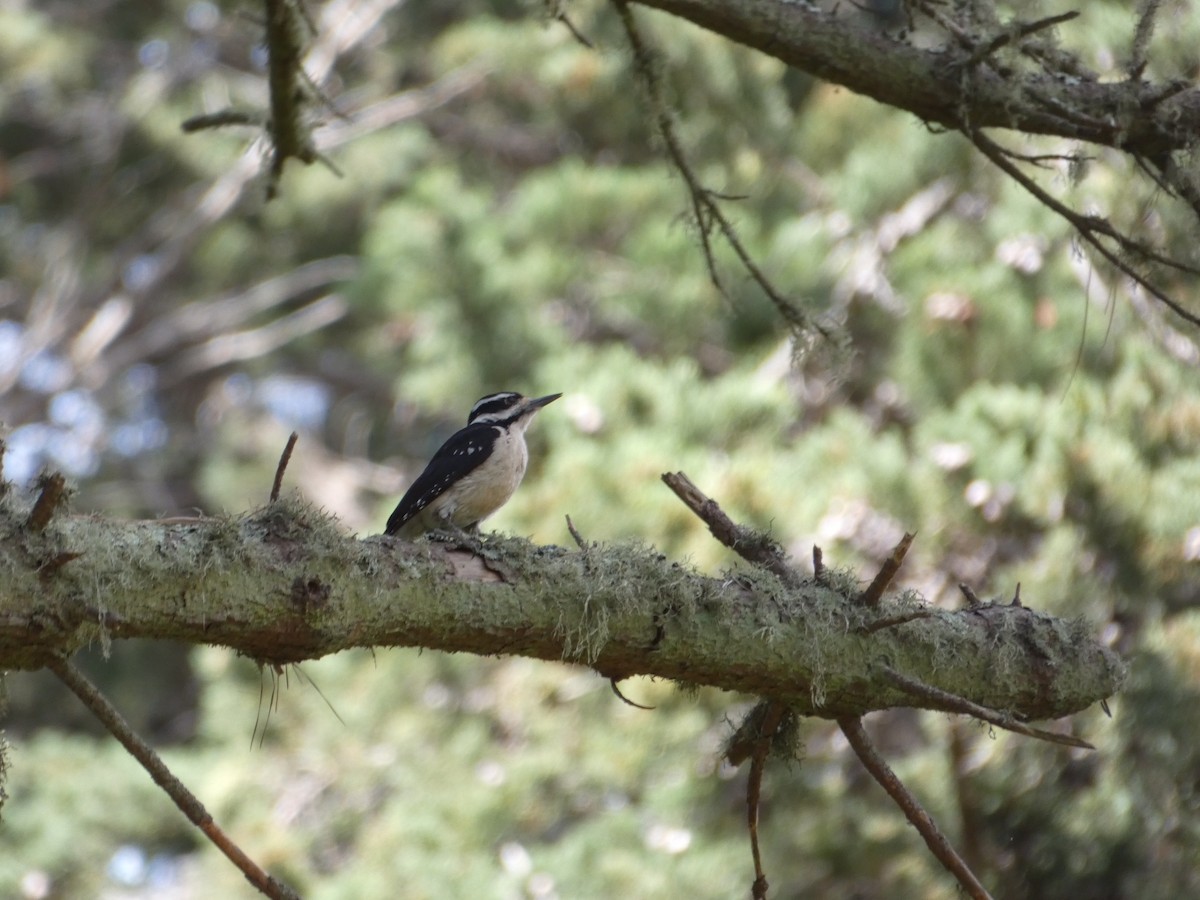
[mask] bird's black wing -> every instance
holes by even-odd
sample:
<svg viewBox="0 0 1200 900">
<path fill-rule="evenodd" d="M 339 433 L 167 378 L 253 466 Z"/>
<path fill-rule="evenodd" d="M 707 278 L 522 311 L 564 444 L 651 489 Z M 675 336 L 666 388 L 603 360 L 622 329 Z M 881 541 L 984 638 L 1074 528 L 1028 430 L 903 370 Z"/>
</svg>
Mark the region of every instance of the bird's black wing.
<svg viewBox="0 0 1200 900">
<path fill-rule="evenodd" d="M 389 518 L 384 533 L 391 535 L 398 533 L 403 526 L 457 481 L 481 465 L 491 455 L 496 437 L 496 428 L 488 423 L 467 426 L 454 434 L 440 447 L 421 474 L 408 489 Z"/>
</svg>

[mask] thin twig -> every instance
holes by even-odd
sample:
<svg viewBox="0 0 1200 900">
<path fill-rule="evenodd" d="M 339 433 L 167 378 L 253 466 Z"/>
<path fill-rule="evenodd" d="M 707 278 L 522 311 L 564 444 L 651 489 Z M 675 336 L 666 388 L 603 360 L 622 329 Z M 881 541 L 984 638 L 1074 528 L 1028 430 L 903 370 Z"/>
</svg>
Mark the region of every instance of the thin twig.
<svg viewBox="0 0 1200 900">
<path fill-rule="evenodd" d="M 580 550 L 588 550 L 587 545 L 585 540 L 575 526 L 570 516 L 566 515 L 566 523 L 570 534 Z"/>
<path fill-rule="evenodd" d="M 1064 13 L 1025 23 L 1017 23 L 988 42 L 977 47 L 967 62 L 968 67 L 977 65 L 997 50 L 1015 41 L 1019 41 L 1037 32 L 1076 18 L 1081 14 L 1077 10 Z"/>
<path fill-rule="evenodd" d="M 84 704 L 109 731 L 143 767 L 179 808 L 245 876 L 256 889 L 273 900 L 298 900 L 298 895 L 290 888 L 268 874 L 244 853 L 217 825 L 202 804 L 170 771 L 157 753 L 133 731 L 120 714 L 101 693 L 70 661 L 58 656 L 49 657 L 46 665 Z"/>
<path fill-rule="evenodd" d="M 747 787 L 747 819 L 756 878 L 752 886 L 752 897 L 756 900 L 764 900 L 767 894 L 768 884 L 762 864 L 758 836 L 758 829 L 762 779 L 771 741 L 780 726 L 786 709 L 782 704 L 772 701 L 767 701 L 760 728 L 760 734 L 754 745 Z"/>
<path fill-rule="evenodd" d="M 277 466 L 270 496 L 270 502 L 276 502 L 280 496 L 284 474 L 298 439 L 298 432 L 292 431 L 288 439 Z"/>
<path fill-rule="evenodd" d="M 27 528 L 34 532 L 40 532 L 44 530 L 51 520 L 55 512 L 62 501 L 65 490 L 65 478 L 61 473 L 55 472 L 39 478 L 38 482 L 40 493 L 28 517 L 26 524 Z"/>
<path fill-rule="evenodd" d="M 880 670 L 897 687 L 909 694 L 921 698 L 934 704 L 933 708 L 968 715 L 1018 734 L 1052 743 L 1082 749 L 1095 750 L 1094 745 L 1073 736 L 1037 729 L 1021 723 L 1008 714 L 994 710 L 896 671 L 889 666 L 883 665 Z"/>
<path fill-rule="evenodd" d="M 843 717 L 836 721 L 866 769 L 893 799 L 918 831 L 933 854 L 954 876 L 969 896 L 977 900 L 991 900 L 991 896 L 944 836 L 931 817 L 879 754 L 866 733 L 859 717 Z"/>
<path fill-rule="evenodd" d="M 228 108 L 214 113 L 197 115 L 184 120 L 181 124 L 181 130 L 186 133 L 190 133 L 202 130 L 233 126 L 247 126 L 264 127 L 267 123 L 266 116 L 260 112 Z"/>
<path fill-rule="evenodd" d="M 887 628 L 894 627 L 913 621 L 933 617 L 934 611 L 926 609 L 920 609 L 883 618 L 857 628 L 857 633 L 864 634 L 871 634 Z"/>
<path fill-rule="evenodd" d="M 1100 236 L 1108 237 L 1116 243 L 1121 251 L 1187 274 L 1200 275 L 1200 270 L 1159 254 L 1146 245 L 1122 235 L 1104 219 L 1079 213 L 1062 203 L 1042 189 L 1007 157 L 1007 151 L 976 130 L 965 132 L 976 148 L 1044 205 L 1069 222 L 1085 242 L 1090 245 L 1117 269 L 1126 275 L 1179 316 L 1193 325 L 1200 326 L 1200 317 L 1184 308 L 1137 271 L 1117 253 L 1110 249 L 1101 241 Z"/>
<path fill-rule="evenodd" d="M 1046 153 L 1042 154 L 1022 153 L 1017 151 L 1005 150 L 1006 155 L 1011 159 L 1019 160 L 1046 170 L 1052 170 L 1052 166 L 1047 164 L 1056 162 L 1060 163 L 1064 162 L 1074 166 L 1080 166 L 1094 161 L 1095 157 L 1075 153 L 1067 154 Z"/>
<path fill-rule="evenodd" d="M 892 553 L 882 566 L 870 585 L 855 599 L 858 604 L 870 607 L 878 606 L 885 592 L 898 571 L 916 535 L 906 532 L 894 548 Z"/>
<path fill-rule="evenodd" d="M 63 551 L 40 564 L 37 569 L 39 580 L 44 583 L 50 582 L 60 569 L 68 563 L 81 557 L 82 553 L 77 552 Z"/>
<path fill-rule="evenodd" d="M 963 49 L 972 50 L 975 46 L 975 36 L 965 29 L 953 18 L 944 14 L 937 8 L 939 4 L 934 0 L 913 0 L 912 6 L 919 10 L 952 36 Z"/>
<path fill-rule="evenodd" d="M 966 600 L 969 608 L 976 608 L 984 605 L 982 601 L 970 586 L 965 583 L 961 583 L 957 586 Z"/>
<path fill-rule="evenodd" d="M 619 689 L 617 679 L 609 678 L 610 686 L 614 694 L 625 704 L 642 710 L 651 711 L 655 709 L 653 706 L 643 705 L 633 701 L 626 697 Z"/>
<path fill-rule="evenodd" d="M 782 548 L 767 535 L 733 522 L 714 500 L 708 497 L 682 472 L 674 473 L 664 473 L 661 478 L 677 497 L 703 521 L 716 539 L 751 563 L 762 566 L 775 574 L 787 584 L 794 585 L 799 581 L 799 576 L 789 564 Z"/>
<path fill-rule="evenodd" d="M 575 25 L 564 9 L 562 0 L 544 0 L 547 12 L 550 17 L 564 26 L 578 43 L 591 50 L 595 50 L 595 46 Z"/>
<path fill-rule="evenodd" d="M 1161 0 L 1141 0 L 1138 20 L 1132 43 L 1129 71 L 1131 80 L 1140 80 L 1148 61 L 1148 49 L 1155 25 L 1155 19 L 1160 6 Z"/>
<path fill-rule="evenodd" d="M 674 122 L 665 99 L 662 84 L 650 51 L 635 21 L 627 0 L 612 0 L 617 10 L 632 51 L 635 67 L 644 86 L 653 112 L 655 124 L 671 162 L 685 182 L 711 282 L 724 297 L 730 297 L 719 275 L 710 237 L 711 230 L 715 227 L 734 252 L 742 266 L 787 322 L 800 331 L 815 330 L 829 341 L 835 338 L 831 331 L 805 313 L 780 293 L 752 257 L 717 201 L 724 196 L 708 189 L 700 181 L 687 158 L 675 130 Z"/>
<path fill-rule="evenodd" d="M 682 472 L 662 474 L 662 479 L 684 504 L 708 525 L 710 531 L 720 542 L 750 562 L 767 568 L 788 584 L 795 585 L 799 580 L 798 574 L 788 563 L 782 548 L 767 535 L 739 525 L 729 518 L 714 500 L 708 497 Z M 752 898 L 759 900 L 766 897 L 768 885 L 762 866 L 758 837 L 758 818 L 762 777 L 771 742 L 787 711 L 786 703 L 767 697 L 761 703 L 761 718 L 753 711 L 742 729 L 758 718 L 758 726 L 746 740 L 732 741 L 725 754 L 731 765 L 739 766 L 748 756 L 752 761 L 747 790 L 748 820 L 752 853 L 756 877 L 752 887 Z M 814 547 L 816 567 L 823 573 L 819 550 Z"/>
</svg>

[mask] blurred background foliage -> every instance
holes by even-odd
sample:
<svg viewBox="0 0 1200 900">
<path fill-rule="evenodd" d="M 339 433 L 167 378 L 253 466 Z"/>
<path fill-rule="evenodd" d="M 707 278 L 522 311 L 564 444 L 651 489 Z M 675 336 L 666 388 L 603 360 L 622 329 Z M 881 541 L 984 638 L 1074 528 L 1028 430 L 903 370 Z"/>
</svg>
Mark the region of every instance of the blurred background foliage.
<svg viewBox="0 0 1200 900">
<path fill-rule="evenodd" d="M 781 289 L 849 336 L 851 354 L 800 352 L 772 307 L 722 254 L 730 298 L 712 290 L 686 216 L 683 191 L 660 157 L 613 11 L 600 2 L 568 7 L 591 50 L 526 2 L 334 0 L 312 10 L 320 27 L 307 66 L 345 116 L 324 110 L 317 139 L 346 175 L 288 166 L 281 198 L 267 205 L 252 132 L 180 133 L 179 122 L 195 113 L 265 105 L 264 56 L 250 10 L 201 0 L 17 3 L 0 7 L 0 371 L 5 476 L 23 489 L 46 466 L 75 481 L 74 511 L 138 517 L 245 509 L 264 501 L 287 432 L 302 434 L 287 480 L 361 534 L 378 532 L 396 497 L 479 395 L 498 389 L 566 393 L 534 427 L 527 484 L 490 525 L 544 542 L 568 543 L 566 513 L 590 541 L 641 540 L 714 573 L 734 563 L 657 479 L 681 468 L 739 520 L 771 530 L 803 562 L 817 542 L 830 562 L 869 574 L 905 529 L 920 535 L 901 577 L 935 604 L 957 605 L 960 580 L 987 597 L 1021 591 L 1027 604 L 1088 622 L 1132 661 L 1132 681 L 1109 719 L 1092 709 L 1069 723 L 1101 748 L 1079 755 L 943 717 L 897 710 L 868 720 L 882 747 L 999 898 L 1200 896 L 1200 400 L 1198 340 L 1081 254 L 1069 230 L 954 137 L 662 15 L 638 12 L 660 54 L 683 139 L 708 186 L 746 198 L 728 205 L 746 243 Z M 720 765 L 720 745 L 749 699 L 639 680 L 623 689 L 654 712 L 623 706 L 597 677 L 565 666 L 387 650 L 344 654 L 274 676 L 225 651 L 136 644 L 93 654 L 86 665 L 248 852 L 312 898 L 744 897 L 753 878 L 743 816 L 745 774 Z M 13 745 L 0 863 L 0 897 L 248 897 L 248 887 L 67 695 L 42 675 L 12 674 L 7 733 Z M 810 721 L 801 760 L 768 771 L 762 835 L 773 897 L 955 897 L 955 888 L 826 722 Z M 1115 154 L 1100 154 L 1080 181 L 1063 169 L 1041 177 L 1075 203 L 1130 213 L 1152 235 L 1179 214 Z M 1134 25 L 1131 4 L 1097 0 L 1063 37 L 1102 72 L 1118 69 Z M 1200 27 L 1188 4 L 1166 2 L 1152 49 L 1152 75 L 1195 77 Z M 1031 153 L 1078 149 L 1007 137 Z M 264 739 L 250 737 L 270 708 Z"/>
</svg>

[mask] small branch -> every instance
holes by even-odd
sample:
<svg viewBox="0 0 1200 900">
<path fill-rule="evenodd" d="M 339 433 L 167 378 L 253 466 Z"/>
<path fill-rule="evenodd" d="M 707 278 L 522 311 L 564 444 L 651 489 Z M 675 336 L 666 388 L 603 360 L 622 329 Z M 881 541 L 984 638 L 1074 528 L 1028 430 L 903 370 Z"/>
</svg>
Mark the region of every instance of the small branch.
<svg viewBox="0 0 1200 900">
<path fill-rule="evenodd" d="M 1095 750 L 1094 745 L 1073 736 L 1033 728 L 1014 719 L 1011 715 L 993 710 L 949 692 L 926 684 L 916 679 L 904 675 L 885 665 L 880 669 L 894 685 L 909 694 L 923 699 L 946 711 L 965 714 L 1018 734 L 1048 742 L 1081 749 Z"/>
<path fill-rule="evenodd" d="M 270 502 L 278 501 L 281 491 L 284 474 L 298 439 L 298 433 L 293 431 L 290 435 L 278 463 L 270 496 Z"/>
<path fill-rule="evenodd" d="M 708 497 L 682 472 L 674 473 L 664 473 L 661 478 L 677 497 L 703 521 L 716 539 L 751 563 L 762 566 L 775 574 L 788 585 L 796 585 L 799 581 L 799 576 L 788 564 L 782 548 L 767 535 L 737 524 L 728 517 L 714 500 Z"/>
<path fill-rule="evenodd" d="M 982 873 L 988 870 L 988 856 L 983 849 L 987 828 L 985 822 L 986 816 L 974 783 L 970 776 L 973 753 L 973 735 L 967 734 L 965 721 L 952 722 L 949 731 L 948 760 L 959 818 L 959 832 L 957 840 L 963 860 L 974 871 Z"/>
<path fill-rule="evenodd" d="M 967 62 L 967 66 L 972 67 L 978 64 L 995 52 L 1008 44 L 1019 41 L 1035 33 L 1074 19 L 1081 14 L 1077 11 L 1070 11 L 1065 13 L 1052 16 L 1031 22 L 1018 23 L 986 43 L 976 48 Z"/>
<path fill-rule="evenodd" d="M 270 118 L 268 126 L 272 149 L 267 196 L 269 200 L 276 196 L 284 164 L 288 158 L 296 158 L 309 164 L 318 159 L 309 126 L 303 121 L 303 99 L 309 94 L 304 88 L 307 79 L 302 70 L 302 57 L 315 28 L 303 5 L 303 0 L 264 0 L 266 16 L 266 42 L 268 53 L 268 80 L 270 96 Z"/>
<path fill-rule="evenodd" d="M 544 0 L 546 11 L 550 18 L 564 26 L 578 43 L 590 50 L 595 50 L 595 45 L 577 28 L 564 9 L 562 0 Z"/>
<path fill-rule="evenodd" d="M 787 709 L 783 704 L 773 701 L 766 701 L 759 736 L 754 745 L 753 753 L 747 787 L 747 818 L 756 878 L 752 886 L 752 897 L 756 900 L 764 900 L 767 894 L 768 884 L 762 865 L 758 836 L 759 813 L 761 796 L 761 786 L 767 757 L 769 753 L 771 740 L 778 730 Z"/>
<path fill-rule="evenodd" d="M 1141 0 L 1138 20 L 1132 43 L 1129 71 L 1131 80 L 1140 80 L 1148 61 L 1148 49 L 1155 26 L 1155 18 L 1159 10 L 1161 0 Z"/>
<path fill-rule="evenodd" d="M 170 771 L 155 751 L 134 732 L 119 713 L 100 692 L 70 661 L 57 656 L 51 656 L 46 665 L 84 704 L 109 731 L 143 767 L 179 808 L 245 876 L 256 889 L 273 900 L 298 900 L 298 895 L 283 883 L 270 876 L 243 852 L 216 824 L 202 804 Z"/>
<path fill-rule="evenodd" d="M 587 550 L 587 546 L 586 542 L 572 521 L 570 516 L 566 514 L 566 523 L 570 534 L 580 550 Z"/>
<path fill-rule="evenodd" d="M 56 575 L 59 570 L 68 563 L 81 557 L 81 553 L 65 551 L 59 553 L 42 563 L 37 570 L 39 579 L 44 583 L 47 582 Z"/>
<path fill-rule="evenodd" d="M 912 621 L 929 618 L 933 615 L 933 611 L 926 609 L 921 609 L 883 618 L 859 627 L 856 631 L 861 634 L 871 634 L 887 628 L 898 626 Z"/>
<path fill-rule="evenodd" d="M 914 534 L 906 532 L 895 547 L 890 557 L 884 562 L 874 580 L 859 596 L 856 601 L 860 605 L 871 607 L 877 606 L 899 569 L 915 537 Z"/>
<path fill-rule="evenodd" d="M 973 900 L 991 900 L 991 896 L 951 845 L 916 798 L 899 779 L 874 747 L 864 729 L 860 717 L 843 717 L 836 721 L 866 769 L 893 799 L 918 831 L 933 854 L 954 877 Z"/>
<path fill-rule="evenodd" d="M 751 530 L 734 522 L 683 473 L 663 473 L 662 479 L 691 510 L 706 523 L 714 537 L 748 561 L 763 566 L 777 575 L 787 584 L 796 584 L 799 580 L 797 573 L 788 565 L 782 549 L 766 535 Z M 779 700 L 766 697 L 761 703 L 761 716 L 757 728 L 749 728 L 758 711 L 752 712 L 742 727 L 743 731 L 751 730 L 755 732 L 750 739 L 733 740 L 727 749 L 726 756 L 731 765 L 738 766 L 749 756 L 753 759 L 747 788 L 748 822 L 756 877 L 752 887 L 752 897 L 759 900 L 766 897 L 768 885 L 762 866 L 758 837 L 758 815 L 762 777 L 771 742 L 787 710 L 787 705 Z M 814 548 L 815 568 L 824 572 L 819 549 Z"/>
<path fill-rule="evenodd" d="M 610 686 L 613 692 L 621 701 L 627 705 L 641 710 L 652 711 L 655 707 L 640 704 L 633 701 L 626 697 L 619 689 L 617 679 L 609 678 Z"/>
<path fill-rule="evenodd" d="M 233 126 L 252 126 L 262 128 L 267 124 L 266 117 L 261 113 L 230 108 L 213 113 L 194 116 L 183 121 L 180 126 L 182 131 L 186 133 L 192 133 L 202 130 Z"/>
<path fill-rule="evenodd" d="M 957 586 L 966 599 L 968 608 L 976 608 L 984 605 L 982 601 L 970 586 L 965 583 L 961 583 Z"/>
<path fill-rule="evenodd" d="M 1010 159 L 1022 161 L 1046 170 L 1051 170 L 1049 163 L 1065 163 L 1077 167 L 1093 162 L 1095 157 L 1075 153 L 1065 154 L 1046 153 L 1042 154 L 1024 153 L 1006 149 L 1005 154 Z"/>
<path fill-rule="evenodd" d="M 1173 78 L 1148 91 L 1141 101 L 1141 108 L 1149 110 L 1157 106 L 1163 102 L 1193 88 L 1193 82 L 1186 78 Z"/>
<path fill-rule="evenodd" d="M 38 482 L 40 493 L 26 521 L 26 527 L 33 532 L 41 532 L 47 527 L 57 509 L 62 502 L 65 491 L 65 479 L 61 473 L 55 472 L 39 478 Z"/>
</svg>

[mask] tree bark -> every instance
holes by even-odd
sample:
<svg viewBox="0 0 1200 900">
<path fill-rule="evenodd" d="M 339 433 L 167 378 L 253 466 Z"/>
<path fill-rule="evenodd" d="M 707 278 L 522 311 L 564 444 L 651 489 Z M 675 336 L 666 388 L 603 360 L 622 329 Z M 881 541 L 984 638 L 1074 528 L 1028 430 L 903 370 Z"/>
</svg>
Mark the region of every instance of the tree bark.
<svg viewBox="0 0 1200 900">
<path fill-rule="evenodd" d="M 474 547 L 376 537 L 358 541 L 313 507 L 290 498 L 237 518 L 147 521 L 59 516 L 37 532 L 9 494 L 0 513 L 0 668 L 38 669 L 51 654 L 69 654 L 89 642 L 142 637 L 227 646 L 266 663 L 287 664 L 355 647 L 408 646 L 491 655 L 508 654 L 579 663 L 615 679 L 641 674 L 778 698 L 804 714 L 835 718 L 896 706 L 943 707 L 898 688 L 895 672 L 1022 719 L 1058 718 L 1083 709 L 1117 692 L 1126 672 L 1117 655 L 1093 641 L 1088 628 L 1019 606 L 987 605 L 903 620 L 920 606 L 913 596 L 890 597 L 874 608 L 855 603 L 860 585 L 852 578 L 788 587 L 774 574 L 750 569 L 708 578 L 641 545 L 593 547 L 580 551 L 493 536 Z"/>
<path fill-rule="evenodd" d="M 1063 51 L 1039 54 L 1040 67 L 1021 66 L 1020 61 L 1002 52 L 984 52 L 990 43 L 1006 35 L 998 24 L 990 33 L 977 26 L 974 33 L 929 49 L 856 25 L 853 19 L 833 15 L 814 4 L 784 0 L 637 0 L 641 5 L 662 10 L 776 58 L 790 66 L 951 129 L 1005 128 L 1032 134 L 1052 135 L 1116 148 L 1157 161 L 1173 151 L 1191 149 L 1200 130 L 1200 90 L 1185 81 L 1162 83 L 1133 78 L 1124 81 L 1100 80 Z M 1014 47 L 1022 40 L 1014 36 L 1004 47 Z"/>
</svg>

